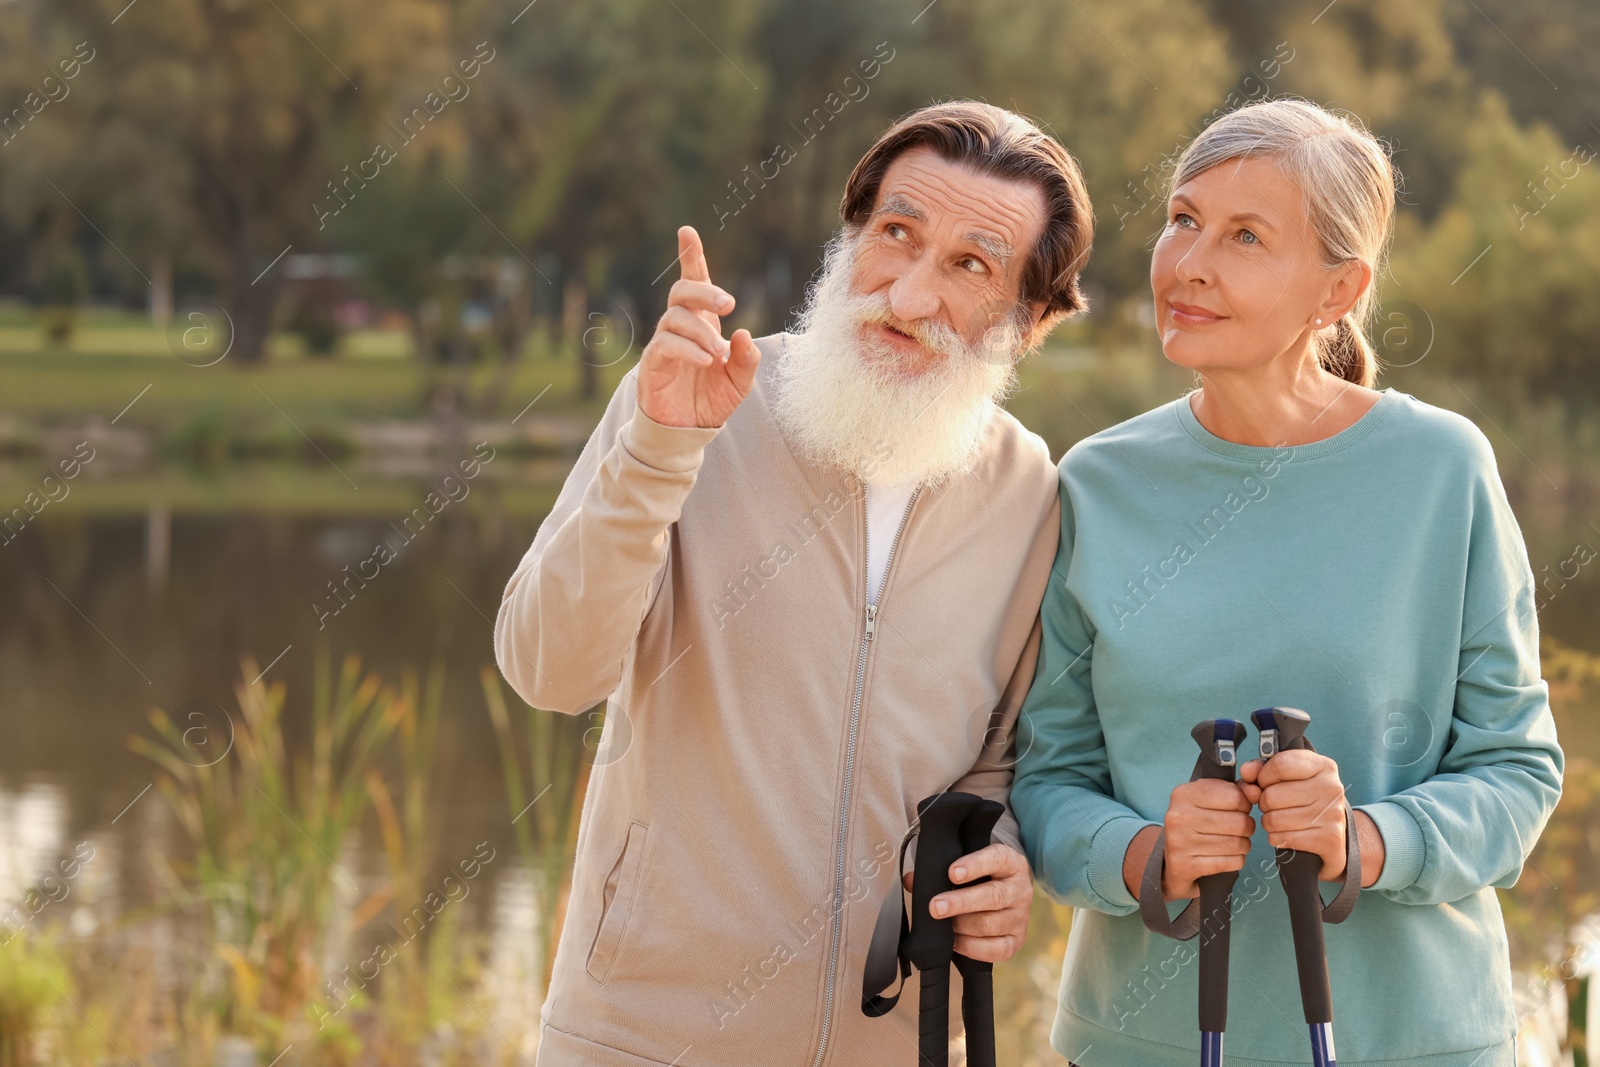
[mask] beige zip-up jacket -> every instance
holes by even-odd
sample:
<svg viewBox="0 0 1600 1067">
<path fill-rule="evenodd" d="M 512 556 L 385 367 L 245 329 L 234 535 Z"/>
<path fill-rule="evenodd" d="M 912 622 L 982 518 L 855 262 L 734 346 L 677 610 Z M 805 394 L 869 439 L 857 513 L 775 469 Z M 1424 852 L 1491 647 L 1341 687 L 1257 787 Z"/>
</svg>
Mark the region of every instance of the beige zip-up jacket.
<svg viewBox="0 0 1600 1067">
<path fill-rule="evenodd" d="M 498 664 L 511 685 L 533 707 L 578 714 L 609 698 L 604 735 L 583 806 L 570 901 L 541 1022 L 540 1065 L 806 1067 L 916 1063 L 916 978 L 889 1017 L 868 1020 L 860 1009 L 863 964 L 878 907 L 895 887 L 899 845 L 921 799 L 948 788 L 1008 799 L 1017 711 L 1034 676 L 1040 633 L 1037 617 L 1059 539 L 1058 477 L 1044 442 L 1003 411 L 993 419 L 973 473 L 912 497 L 895 540 L 877 606 L 867 607 L 864 494 L 853 476 L 820 468 L 791 452 L 770 408 L 770 369 L 788 335 L 758 338 L 763 357 L 752 392 L 720 429 L 664 427 L 637 409 L 636 368 L 625 376 L 505 592 L 494 631 Z M 1021 850 L 1009 809 L 994 836 Z"/>
</svg>

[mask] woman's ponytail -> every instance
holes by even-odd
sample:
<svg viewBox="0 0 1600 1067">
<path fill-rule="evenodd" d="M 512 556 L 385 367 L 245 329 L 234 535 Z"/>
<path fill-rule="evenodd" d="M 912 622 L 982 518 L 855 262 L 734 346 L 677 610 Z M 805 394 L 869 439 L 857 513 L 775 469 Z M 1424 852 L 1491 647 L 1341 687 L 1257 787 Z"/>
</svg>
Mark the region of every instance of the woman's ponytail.
<svg viewBox="0 0 1600 1067">
<path fill-rule="evenodd" d="M 1356 385 L 1372 388 L 1376 382 L 1377 366 L 1376 355 L 1360 326 L 1355 323 L 1350 313 L 1335 321 L 1329 334 L 1320 332 L 1315 336 L 1319 363 L 1330 373 Z"/>
</svg>

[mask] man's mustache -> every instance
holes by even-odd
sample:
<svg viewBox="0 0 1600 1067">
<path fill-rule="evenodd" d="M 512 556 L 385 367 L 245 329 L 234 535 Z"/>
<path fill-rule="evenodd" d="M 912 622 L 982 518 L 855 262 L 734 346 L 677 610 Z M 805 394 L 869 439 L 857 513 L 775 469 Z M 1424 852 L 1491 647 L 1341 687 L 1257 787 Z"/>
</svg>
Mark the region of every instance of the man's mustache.
<svg viewBox="0 0 1600 1067">
<path fill-rule="evenodd" d="M 957 357 L 963 354 L 963 348 L 954 331 L 945 325 L 924 320 L 902 320 L 885 306 L 876 306 L 864 310 L 858 317 L 858 324 L 867 326 L 880 325 L 893 329 L 917 341 L 925 347 L 939 354 L 949 357 Z"/>
</svg>

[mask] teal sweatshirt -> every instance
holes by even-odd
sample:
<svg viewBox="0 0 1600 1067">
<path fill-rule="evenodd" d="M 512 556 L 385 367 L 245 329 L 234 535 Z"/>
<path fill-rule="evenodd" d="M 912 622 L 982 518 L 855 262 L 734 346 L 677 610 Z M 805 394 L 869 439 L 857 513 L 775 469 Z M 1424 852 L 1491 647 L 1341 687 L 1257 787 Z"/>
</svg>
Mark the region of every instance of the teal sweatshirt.
<svg viewBox="0 0 1600 1067">
<path fill-rule="evenodd" d="M 1183 397 L 1078 443 L 1059 463 L 1063 537 L 1042 612 L 1044 647 L 1020 720 L 1012 802 L 1035 875 L 1052 897 L 1075 908 L 1052 1039 L 1056 1051 L 1080 1064 L 1192 1065 L 1197 1059 L 1197 939 L 1180 943 L 1147 931 L 1120 874 L 1128 843 L 1143 827 L 1162 821 L 1173 787 L 1188 780 L 1198 751 L 1188 732 L 1197 722 L 1279 704 L 1308 711 L 1312 744 L 1336 762 L 1351 804 L 1373 817 L 1388 851 L 1382 874 L 1343 924 L 1325 926 L 1339 1064 L 1513 1066 L 1515 1019 L 1506 933 L 1494 888 L 1514 884 L 1560 793 L 1563 761 L 1539 668 L 1534 578 L 1487 439 L 1469 420 L 1390 389 L 1353 425 L 1321 442 L 1278 448 L 1233 444 L 1205 430 Z M 1235 888 L 1226 1061 L 1240 1066 L 1310 1062 L 1285 900 L 1258 813 L 1253 847 Z M 1239 759 L 1256 757 L 1254 726 Z"/>
</svg>

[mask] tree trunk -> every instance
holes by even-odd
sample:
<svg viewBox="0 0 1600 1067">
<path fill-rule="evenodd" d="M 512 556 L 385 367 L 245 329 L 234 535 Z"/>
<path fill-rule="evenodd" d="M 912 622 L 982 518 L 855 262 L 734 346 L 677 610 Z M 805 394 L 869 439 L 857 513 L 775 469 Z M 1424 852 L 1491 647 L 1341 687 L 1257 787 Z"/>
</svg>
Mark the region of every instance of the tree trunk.
<svg viewBox="0 0 1600 1067">
<path fill-rule="evenodd" d="M 173 270 L 171 256 L 161 253 L 155 257 L 152 263 L 149 303 L 149 315 L 151 323 L 157 326 L 165 326 L 173 312 Z"/>
<path fill-rule="evenodd" d="M 531 298 L 524 275 L 520 275 L 513 284 L 503 285 L 495 306 L 495 331 L 499 359 L 492 378 L 486 383 L 484 393 L 474 406 L 485 415 L 493 415 L 499 412 L 500 403 L 508 395 L 529 330 Z"/>
<path fill-rule="evenodd" d="M 592 400 L 598 395 L 599 387 L 598 369 L 585 346 L 584 335 L 588 325 L 588 290 L 583 281 L 575 277 L 569 277 L 563 289 L 563 332 L 565 345 L 579 362 L 580 397 L 585 400 Z"/>
<path fill-rule="evenodd" d="M 250 258 L 242 258 L 232 263 L 221 287 L 222 304 L 229 317 L 232 329 L 230 357 L 239 364 L 258 365 L 267 357 L 266 345 L 269 337 L 281 287 L 276 267 L 255 282 L 260 270 Z"/>
</svg>

